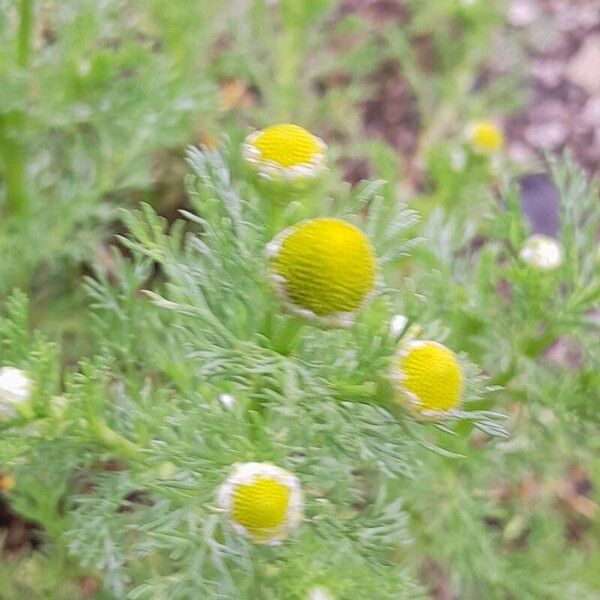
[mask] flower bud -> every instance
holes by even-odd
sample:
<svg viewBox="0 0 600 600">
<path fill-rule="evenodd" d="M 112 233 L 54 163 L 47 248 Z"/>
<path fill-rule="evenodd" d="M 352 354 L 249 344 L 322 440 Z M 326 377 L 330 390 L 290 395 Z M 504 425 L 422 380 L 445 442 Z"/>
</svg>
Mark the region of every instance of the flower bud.
<svg viewBox="0 0 600 600">
<path fill-rule="evenodd" d="M 467 139 L 474 151 L 479 154 L 489 155 L 499 152 L 503 147 L 505 142 L 504 135 L 500 128 L 492 122 L 486 121 L 474 122 L 468 129 L 467 134 Z"/>
<path fill-rule="evenodd" d="M 562 247 L 558 241 L 552 237 L 541 234 L 536 234 L 529 237 L 525 242 L 520 251 L 519 256 L 523 262 L 529 265 L 545 271 L 553 270 L 559 267 L 563 262 L 563 251 Z"/>
<path fill-rule="evenodd" d="M 374 293 L 377 267 L 375 255 L 372 246 L 362 231 L 342 220 L 330 218 L 319 218 L 301 222 L 281 232 L 267 247 L 267 253 L 271 260 L 272 277 L 276 290 L 291 313 L 328 326 L 346 327 L 352 325 L 356 314 L 368 303 Z"/>
<path fill-rule="evenodd" d="M 275 545 L 279 544 L 291 533 L 298 528 L 302 517 L 303 500 L 299 481 L 294 475 L 279 467 L 268 463 L 244 463 L 234 465 L 230 474 L 220 487 L 217 494 L 218 504 L 226 513 L 234 529 L 255 543 Z"/>
<path fill-rule="evenodd" d="M 263 180 L 291 182 L 296 183 L 310 180 L 319 176 L 326 169 L 326 144 L 319 138 L 313 135 L 305 129 L 297 125 L 286 123 L 276 125 L 254 132 L 247 136 L 243 146 L 243 156 L 245 161 Z"/>
<path fill-rule="evenodd" d="M 409 341 L 403 345 L 394 359 L 392 378 L 399 400 L 419 416 L 436 419 L 449 415 L 460 403 L 463 391 L 463 375 L 461 366 L 455 353 L 443 345 L 433 341 Z"/>
</svg>

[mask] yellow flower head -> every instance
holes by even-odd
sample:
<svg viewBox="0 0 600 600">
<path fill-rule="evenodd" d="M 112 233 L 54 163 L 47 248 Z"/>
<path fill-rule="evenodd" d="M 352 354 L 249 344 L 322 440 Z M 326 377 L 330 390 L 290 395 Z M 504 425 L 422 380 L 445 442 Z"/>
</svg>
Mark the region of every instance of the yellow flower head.
<svg viewBox="0 0 600 600">
<path fill-rule="evenodd" d="M 298 125 L 290 124 L 279 124 L 254 132 L 247 137 L 243 146 L 243 153 L 245 161 L 256 170 L 261 178 L 269 180 L 276 180 L 293 181 L 314 178 L 324 170 L 326 165 L 326 144 L 320 139 Z"/>
<path fill-rule="evenodd" d="M 294 530 L 299 526 L 302 516 L 302 493 L 298 479 L 284 469 L 268 463 L 243 463 L 235 465 L 227 479 L 220 487 L 218 493 L 218 503 L 226 512 L 234 528 L 243 535 L 260 544 L 279 544 Z"/>
<path fill-rule="evenodd" d="M 457 407 L 461 399 L 463 388 L 463 376 L 461 366 L 455 353 L 443 345 L 433 341 L 413 341 L 405 343 L 394 360 L 393 379 L 400 398 L 419 415 L 428 418 L 438 418 L 448 414 Z"/>
<path fill-rule="evenodd" d="M 281 232 L 267 247 L 267 252 L 272 262 L 272 274 L 276 289 L 292 313 L 331 326 L 351 326 L 356 312 L 366 304 L 374 292 L 376 277 L 376 260 L 372 246 L 362 231 L 347 222 L 332 218 L 318 218 L 301 222 Z"/>
<path fill-rule="evenodd" d="M 469 129 L 467 134 L 468 140 L 475 151 L 481 154 L 493 154 L 501 150 L 505 144 L 504 135 L 500 128 L 492 122 L 484 121 L 480 121 L 472 124 Z"/>
</svg>

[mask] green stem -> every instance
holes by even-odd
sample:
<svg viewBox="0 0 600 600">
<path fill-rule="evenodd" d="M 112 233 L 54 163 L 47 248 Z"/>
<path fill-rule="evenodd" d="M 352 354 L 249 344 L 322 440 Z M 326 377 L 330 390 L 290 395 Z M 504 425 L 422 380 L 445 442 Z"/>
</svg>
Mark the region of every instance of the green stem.
<svg viewBox="0 0 600 600">
<path fill-rule="evenodd" d="M 29 65 L 31 53 L 31 41 L 33 26 L 33 18 L 34 0 L 21 0 L 20 4 L 19 13 L 20 22 L 17 43 L 17 65 L 23 69 L 27 69 Z"/>
<path fill-rule="evenodd" d="M 29 207 L 29 196 L 27 186 L 26 154 L 25 137 L 27 125 L 26 111 L 22 110 L 14 110 L 0 115 L 0 163 L 2 167 L 6 196 L 14 214 L 20 216 L 27 214 Z M 34 8 L 34 0 L 21 0 L 19 7 L 19 27 L 17 35 L 16 58 L 16 64 L 21 70 L 25 71 L 29 68 L 31 56 L 31 41 L 33 28 Z"/>
<path fill-rule="evenodd" d="M 268 221 L 268 238 L 272 239 L 283 229 L 285 222 L 285 204 L 277 200 L 269 198 L 267 199 Z"/>
<path fill-rule="evenodd" d="M 253 574 L 252 585 L 252 597 L 257 599 L 262 597 L 262 580 L 261 575 L 257 567 L 256 567 Z"/>
<path fill-rule="evenodd" d="M 378 399 L 377 392 L 377 384 L 374 382 L 350 383 L 343 381 L 334 383 L 334 396 L 340 400 L 363 402 L 367 403 Z"/>
<path fill-rule="evenodd" d="M 462 109 L 461 99 L 467 95 L 472 85 L 472 65 L 467 62 L 457 66 L 449 77 L 455 81 L 457 89 L 455 96 L 450 100 L 441 100 L 431 106 L 429 97 L 423 97 L 423 91 L 417 95 L 421 119 L 424 124 L 417 142 L 417 148 L 412 159 L 413 173 L 419 173 L 425 168 L 428 154 L 433 145 L 446 134 L 447 129 L 454 123 L 460 122 L 459 116 Z M 402 185 L 402 194 L 411 195 L 415 193 L 414 187 L 415 181 L 408 181 Z M 421 86 L 413 84 L 413 88 L 418 92 Z"/>
<path fill-rule="evenodd" d="M 99 418 L 95 418 L 90 422 L 92 432 L 99 443 L 125 457 L 136 460 L 140 460 L 143 456 L 140 448 L 130 441 L 110 428 L 105 421 Z"/>
<path fill-rule="evenodd" d="M 298 96 L 297 92 L 300 63 L 301 36 L 294 4 L 297 0 L 282 2 L 282 25 L 283 29 L 278 50 L 277 72 L 279 115 L 281 121 L 289 120 Z"/>
<path fill-rule="evenodd" d="M 6 196 L 14 214 L 21 216 L 27 213 L 29 202 L 27 190 L 26 161 L 24 145 L 20 139 L 24 121 L 24 114 L 15 111 L 0 116 L 0 162 L 2 169 Z"/>
</svg>

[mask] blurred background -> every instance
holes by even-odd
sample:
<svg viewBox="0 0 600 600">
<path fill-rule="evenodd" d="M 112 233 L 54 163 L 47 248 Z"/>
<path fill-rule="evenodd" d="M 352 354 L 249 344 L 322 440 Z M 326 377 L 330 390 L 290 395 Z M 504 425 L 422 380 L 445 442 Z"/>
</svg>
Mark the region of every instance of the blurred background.
<svg viewBox="0 0 600 600">
<path fill-rule="evenodd" d="M 516 175 L 539 171 L 544 153 L 569 148 L 592 177 L 600 167 L 600 0 L 518 0 L 491 2 L 480 0 L 251 0 L 119 0 L 55 2 L 48 0 L 0 0 L 0 252 L 0 294 L 19 286 L 32 295 L 41 327 L 72 341 L 74 357 L 79 353 L 81 302 L 77 281 L 94 265 L 109 272 L 111 258 L 107 248 L 120 228 L 119 209 L 132 207 L 141 200 L 149 202 L 170 220 L 185 203 L 183 154 L 187 144 L 217 145 L 226 135 L 238 140 L 251 129 L 277 121 L 295 121 L 318 133 L 332 146 L 332 165 L 352 185 L 365 178 L 384 178 L 406 198 L 435 195 L 436 178 L 444 178 L 448 156 L 457 169 L 464 160 L 458 147 L 472 121 L 494 122 L 504 133 L 503 170 Z"/>
</svg>

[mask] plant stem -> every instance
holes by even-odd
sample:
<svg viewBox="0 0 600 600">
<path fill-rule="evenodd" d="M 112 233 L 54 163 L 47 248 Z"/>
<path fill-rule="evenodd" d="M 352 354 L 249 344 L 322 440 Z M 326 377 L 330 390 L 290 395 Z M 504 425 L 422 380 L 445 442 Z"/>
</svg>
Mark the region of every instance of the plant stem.
<svg viewBox="0 0 600 600">
<path fill-rule="evenodd" d="M 334 392 L 335 396 L 340 400 L 360 402 L 364 402 L 367 403 L 376 399 L 377 397 L 377 385 L 373 382 L 351 383 L 340 381 L 335 383 Z"/>
<path fill-rule="evenodd" d="M 105 421 L 99 418 L 95 418 L 90 422 L 92 431 L 98 442 L 110 449 L 115 451 L 123 456 L 136 460 L 139 460 L 143 457 L 139 447 L 116 432 L 107 425 Z"/>
<path fill-rule="evenodd" d="M 285 221 L 285 205 L 281 202 L 271 198 L 267 198 L 268 224 L 268 235 L 269 239 L 273 239 L 283 228 Z"/>
<path fill-rule="evenodd" d="M 260 598 L 262 593 L 261 578 L 256 568 L 253 575 L 252 584 L 252 598 Z"/>
<path fill-rule="evenodd" d="M 0 115 L 0 162 L 2 167 L 6 196 L 14 214 L 21 217 L 27 214 L 29 209 L 29 197 L 27 186 L 26 154 L 25 137 L 27 126 L 26 110 L 13 110 Z M 34 0 L 21 0 L 19 7 L 19 27 L 17 35 L 16 64 L 21 70 L 25 71 L 29 68 L 31 55 L 31 41 L 33 25 Z"/>
<path fill-rule="evenodd" d="M 23 69 L 27 69 L 29 65 L 31 53 L 31 38 L 33 26 L 33 16 L 34 0 L 20 0 L 19 16 L 20 20 L 17 44 L 17 65 Z"/>
<path fill-rule="evenodd" d="M 18 139 L 23 128 L 24 116 L 21 112 L 14 111 L 0 116 L 0 161 L 2 169 L 6 196 L 14 214 L 21 216 L 27 213 L 29 203 L 27 189 L 27 181 L 25 163 L 25 149 L 21 139 Z"/>
<path fill-rule="evenodd" d="M 281 34 L 278 55 L 277 71 L 279 119 L 283 121 L 289 120 L 293 111 L 295 102 L 298 97 L 297 91 L 300 65 L 301 32 L 296 13 L 297 11 L 293 1 L 282 2 L 281 12 L 283 30 Z"/>
</svg>

